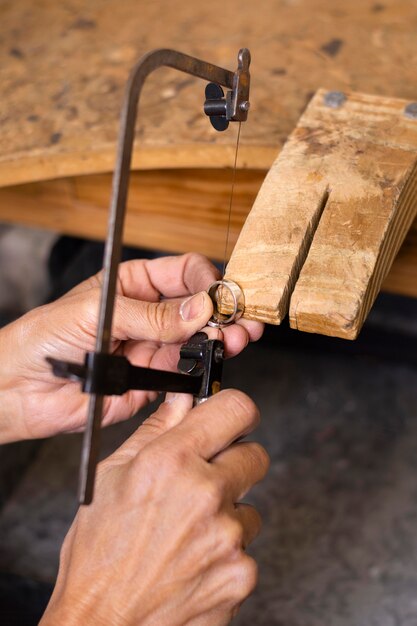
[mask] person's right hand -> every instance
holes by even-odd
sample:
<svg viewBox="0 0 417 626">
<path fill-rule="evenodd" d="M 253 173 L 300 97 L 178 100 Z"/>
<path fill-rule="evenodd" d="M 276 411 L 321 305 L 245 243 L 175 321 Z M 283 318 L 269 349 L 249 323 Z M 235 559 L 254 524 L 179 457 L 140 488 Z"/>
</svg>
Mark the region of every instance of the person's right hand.
<svg viewBox="0 0 417 626">
<path fill-rule="evenodd" d="M 228 624 L 243 601 L 253 590 L 257 579 L 257 563 L 244 551 L 260 530 L 260 516 L 253 507 L 238 502 L 254 484 L 264 477 L 269 463 L 267 453 L 258 443 L 235 442 L 253 430 L 259 420 L 257 408 L 244 393 L 226 389 L 190 411 L 188 396 L 175 396 L 163 404 L 120 449 L 99 466 L 94 504 L 80 509 L 63 546 L 57 585 L 41 625 L 126 626 L 219 626 Z"/>
</svg>

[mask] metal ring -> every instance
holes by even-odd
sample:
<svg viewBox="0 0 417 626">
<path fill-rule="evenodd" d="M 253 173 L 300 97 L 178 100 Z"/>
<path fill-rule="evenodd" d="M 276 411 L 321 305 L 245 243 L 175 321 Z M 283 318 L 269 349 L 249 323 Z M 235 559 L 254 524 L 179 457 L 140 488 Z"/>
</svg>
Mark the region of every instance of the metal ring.
<svg viewBox="0 0 417 626">
<path fill-rule="evenodd" d="M 208 326 L 218 328 L 229 325 L 235 322 L 243 315 L 244 309 L 244 295 L 242 290 L 238 284 L 228 279 L 224 279 L 212 283 L 207 291 L 213 303 L 214 309 L 214 313 L 208 322 Z M 220 287 L 227 289 L 232 298 L 233 304 L 233 311 L 229 315 L 221 313 L 218 308 L 219 297 L 218 299 L 217 294 Z"/>
</svg>

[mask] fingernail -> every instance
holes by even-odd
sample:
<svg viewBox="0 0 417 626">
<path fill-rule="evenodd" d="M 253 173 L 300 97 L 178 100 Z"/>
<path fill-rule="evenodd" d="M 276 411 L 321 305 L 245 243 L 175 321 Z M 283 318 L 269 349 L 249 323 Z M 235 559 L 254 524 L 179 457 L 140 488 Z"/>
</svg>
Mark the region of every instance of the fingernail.
<svg viewBox="0 0 417 626">
<path fill-rule="evenodd" d="M 172 404 L 176 402 L 180 396 L 181 395 L 173 392 L 167 392 L 165 398 L 165 403 L 170 404 Z"/>
<path fill-rule="evenodd" d="M 205 300 L 204 293 L 200 292 L 184 301 L 181 305 L 180 310 L 180 314 L 181 318 L 185 321 L 190 321 L 199 317 L 203 313 L 205 306 Z"/>
<path fill-rule="evenodd" d="M 174 404 L 180 406 L 180 407 L 186 405 L 188 409 L 192 408 L 192 397 L 184 393 L 180 393 L 168 392 L 165 397 L 165 403 L 170 405 Z"/>
</svg>

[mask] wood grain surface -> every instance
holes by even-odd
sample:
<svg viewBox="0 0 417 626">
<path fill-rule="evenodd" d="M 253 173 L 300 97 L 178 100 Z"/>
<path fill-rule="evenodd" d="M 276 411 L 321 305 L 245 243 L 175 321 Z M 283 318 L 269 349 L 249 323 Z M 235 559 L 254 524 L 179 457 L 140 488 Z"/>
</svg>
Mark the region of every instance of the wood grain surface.
<svg viewBox="0 0 417 626">
<path fill-rule="evenodd" d="M 87 3 L 82 0 L 19 0 L 19 2 L 3 1 L 0 5 L 0 82 L 2 93 L 0 108 L 0 186 L 82 174 L 111 171 L 113 167 L 119 115 L 125 83 L 131 67 L 142 54 L 156 47 L 173 47 L 229 68 L 235 69 L 237 50 L 243 46 L 250 48 L 252 55 L 252 106 L 248 122 L 243 127 L 240 167 L 268 169 L 314 92 L 320 87 L 336 90 L 351 90 L 413 100 L 417 97 L 415 84 L 417 4 L 414 0 L 349 0 L 297 0 L 263 0 L 259 3 L 216 0 L 191 5 L 186 1 L 91 0 Z M 133 168 L 222 167 L 233 163 L 234 133 L 215 133 L 202 112 L 204 82 L 171 70 L 160 70 L 150 77 L 143 95 L 137 129 Z"/>
<path fill-rule="evenodd" d="M 417 213 L 417 120 L 406 116 L 407 101 L 347 92 L 336 107 L 328 105 L 329 92 L 318 90 L 268 174 L 243 228 L 227 268 L 226 276 L 239 284 L 245 292 L 245 317 L 279 324 L 289 310 L 291 326 L 300 330 L 353 339 L 357 336 L 383 282 Z"/>
<path fill-rule="evenodd" d="M 207 169 L 177 170 L 132 171 L 124 240 L 126 244 L 170 252 L 199 252 L 221 262 L 224 258 L 228 220 L 228 209 L 232 177 L 231 169 Z M 74 235 L 79 235 L 84 224 L 88 223 L 90 236 L 95 239 L 103 239 L 106 234 L 111 183 L 111 176 L 107 173 L 12 186 L 0 189 L 0 214 L 4 220 L 48 228 Z M 232 250 L 245 219 L 250 210 L 265 174 L 256 170 L 246 170 L 237 173 L 229 236 L 228 253 Z"/>
</svg>

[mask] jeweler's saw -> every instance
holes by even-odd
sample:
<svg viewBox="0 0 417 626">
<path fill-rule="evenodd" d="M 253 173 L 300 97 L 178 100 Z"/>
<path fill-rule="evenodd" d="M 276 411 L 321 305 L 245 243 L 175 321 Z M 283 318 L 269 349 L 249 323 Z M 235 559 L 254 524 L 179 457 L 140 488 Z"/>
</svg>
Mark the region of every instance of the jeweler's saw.
<svg viewBox="0 0 417 626">
<path fill-rule="evenodd" d="M 84 364 L 48 359 L 55 375 L 82 382 L 82 391 L 90 394 L 87 424 L 84 436 L 80 473 L 79 496 L 80 503 L 87 504 L 92 501 L 96 466 L 98 461 L 100 442 L 100 431 L 104 397 L 108 395 L 121 395 L 130 389 L 183 392 L 193 394 L 196 402 L 202 401 L 220 390 L 224 350 L 223 341 L 210 340 L 204 332 L 197 333 L 181 348 L 178 366 L 181 373 L 168 372 L 133 366 L 126 357 L 109 354 L 118 269 L 121 256 L 123 231 L 138 103 L 143 85 L 148 75 L 159 67 L 166 66 L 209 81 L 205 91 L 204 111 L 214 128 L 219 131 L 226 130 L 230 122 L 246 122 L 249 109 L 250 66 L 250 54 L 248 49 L 239 50 L 237 70 L 233 72 L 173 50 L 159 49 L 144 56 L 133 69 L 127 86 L 126 95 L 121 115 L 119 142 L 113 181 L 108 230 L 104 256 L 103 280 L 95 351 L 86 354 Z M 208 324 L 219 327 L 232 323 L 242 314 L 244 306 L 242 291 L 233 281 L 222 280 L 210 287 L 209 291 L 216 311 Z M 217 304 L 223 290 L 227 292 L 230 305 L 226 314 L 219 311 Z M 224 95 L 222 86 L 228 90 Z"/>
</svg>

